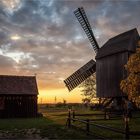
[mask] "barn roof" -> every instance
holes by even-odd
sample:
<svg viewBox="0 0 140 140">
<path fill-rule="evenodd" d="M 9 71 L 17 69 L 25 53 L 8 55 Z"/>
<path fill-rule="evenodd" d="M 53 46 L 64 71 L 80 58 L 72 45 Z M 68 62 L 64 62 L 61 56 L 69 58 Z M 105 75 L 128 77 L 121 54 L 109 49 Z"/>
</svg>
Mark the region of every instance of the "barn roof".
<svg viewBox="0 0 140 140">
<path fill-rule="evenodd" d="M 140 38 L 138 32 L 136 28 L 133 29 L 128 31 L 120 34 L 108 40 L 99 50 L 97 54 L 96 59 L 104 57 L 110 55 L 115 54 L 121 52 L 128 51 L 135 52 L 136 48 L 136 45 L 139 38 Z"/>
<path fill-rule="evenodd" d="M 36 81 L 36 77 L 34 76 L 15 76 L 11 75 L 13 76 L 9 75 L 0 75 L 0 94 L 17 94 L 22 95 L 20 94 L 24 95 L 22 94 L 29 95 L 36 95 L 38 94 L 38 90 Z"/>
</svg>

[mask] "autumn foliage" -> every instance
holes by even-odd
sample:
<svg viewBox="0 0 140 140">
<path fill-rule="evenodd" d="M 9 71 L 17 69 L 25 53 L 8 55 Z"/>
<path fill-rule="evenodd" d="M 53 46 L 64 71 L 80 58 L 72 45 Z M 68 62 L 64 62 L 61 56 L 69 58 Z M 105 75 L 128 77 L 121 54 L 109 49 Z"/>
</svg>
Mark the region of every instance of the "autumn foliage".
<svg viewBox="0 0 140 140">
<path fill-rule="evenodd" d="M 128 61 L 126 65 L 125 64 L 125 68 L 126 70 L 128 75 L 127 75 L 126 79 L 122 80 L 120 84 L 120 87 L 123 92 L 127 94 L 129 99 L 131 99 L 135 100 L 139 99 L 140 95 L 140 48 L 137 48 L 136 53 L 135 53 L 130 56 Z"/>
</svg>

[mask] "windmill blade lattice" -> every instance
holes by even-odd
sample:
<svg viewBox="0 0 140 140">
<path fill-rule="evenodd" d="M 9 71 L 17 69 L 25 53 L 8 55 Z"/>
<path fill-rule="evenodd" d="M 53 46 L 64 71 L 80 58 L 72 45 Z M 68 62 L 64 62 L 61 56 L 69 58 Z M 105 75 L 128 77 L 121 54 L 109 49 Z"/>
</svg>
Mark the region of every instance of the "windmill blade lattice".
<svg viewBox="0 0 140 140">
<path fill-rule="evenodd" d="M 96 54 L 99 48 L 98 44 L 95 38 L 90 25 L 88 19 L 84 10 L 82 6 L 81 8 L 78 8 L 78 9 L 74 11 L 74 13 L 82 27 L 86 34 L 88 38 L 91 43 L 91 45 L 92 45 L 95 52 Z"/>
<path fill-rule="evenodd" d="M 96 62 L 94 60 L 90 60 L 90 61 L 75 72 L 65 80 L 64 81 L 64 82 L 70 92 L 72 90 L 80 84 L 90 76 L 94 73 L 95 73 L 96 67 Z"/>
</svg>

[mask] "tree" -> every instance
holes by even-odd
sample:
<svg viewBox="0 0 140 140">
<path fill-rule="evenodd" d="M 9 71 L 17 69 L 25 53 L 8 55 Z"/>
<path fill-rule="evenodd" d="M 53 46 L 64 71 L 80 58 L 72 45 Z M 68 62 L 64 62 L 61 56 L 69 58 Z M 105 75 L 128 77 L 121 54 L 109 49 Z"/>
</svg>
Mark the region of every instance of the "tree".
<svg viewBox="0 0 140 140">
<path fill-rule="evenodd" d="M 56 105 L 57 102 L 57 98 L 56 95 L 54 99 Z"/>
<path fill-rule="evenodd" d="M 96 75 L 94 74 L 92 75 L 83 82 L 80 86 L 81 88 L 82 86 L 82 91 L 81 89 L 83 98 L 82 101 L 85 103 L 89 102 L 88 103 L 92 102 L 93 98 L 97 97 L 96 96 Z"/>
<path fill-rule="evenodd" d="M 126 79 L 122 80 L 120 84 L 120 87 L 123 92 L 127 94 L 129 99 L 132 99 L 137 102 L 139 100 L 140 94 L 140 48 L 137 48 L 136 53 L 135 53 L 130 56 L 128 61 L 126 65 L 125 64 L 125 68 L 126 70 L 128 75 L 127 75 Z"/>
<path fill-rule="evenodd" d="M 67 102 L 64 98 L 63 101 L 63 105 L 65 106 Z"/>
</svg>

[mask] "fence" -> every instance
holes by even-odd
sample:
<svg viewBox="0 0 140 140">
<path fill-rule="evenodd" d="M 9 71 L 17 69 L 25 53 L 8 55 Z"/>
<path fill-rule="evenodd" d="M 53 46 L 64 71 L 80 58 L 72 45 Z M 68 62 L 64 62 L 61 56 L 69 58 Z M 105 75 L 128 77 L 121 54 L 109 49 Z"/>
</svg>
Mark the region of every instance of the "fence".
<svg viewBox="0 0 140 140">
<path fill-rule="evenodd" d="M 117 117 L 122 117 L 122 113 L 117 114 L 112 112 L 110 112 L 106 110 L 102 113 L 97 113 L 83 114 L 75 114 L 75 112 L 73 109 L 72 114 L 73 118 L 75 118 L 75 116 L 102 116 L 102 118 L 98 119 L 91 119 L 93 120 L 97 120 L 95 121 L 100 120 L 109 120 L 113 119 L 114 120 L 119 118 Z"/>
<path fill-rule="evenodd" d="M 75 118 L 77 116 L 83 116 L 83 114 L 77 114 L 76 115 L 74 110 L 71 114 L 71 110 L 69 110 L 68 115 L 67 123 L 66 124 L 68 127 L 69 128 L 72 126 L 74 126 L 73 124 L 75 123 L 73 122 L 78 122 L 86 124 L 85 131 L 86 129 L 86 133 L 90 135 L 91 133 L 91 135 L 93 134 L 90 128 L 91 125 L 102 129 L 112 131 L 112 133 L 116 133 L 123 134 L 126 140 L 128 140 L 130 137 L 130 135 L 139 135 L 140 137 L 140 132 L 138 131 L 139 132 L 130 131 L 129 126 L 129 118 L 126 117 L 124 120 L 125 124 L 124 126 L 124 130 L 120 130 L 119 128 L 119 130 L 115 128 L 103 125 L 98 124 L 93 121 L 93 119 L 86 119 L 86 120 Z M 104 119 L 106 119 L 106 113 L 104 114 L 95 114 L 96 115 L 104 115 Z M 105 137 L 99 136 L 97 137 L 105 139 Z M 89 114 L 84 114 L 85 116 Z M 94 114 L 91 114 L 89 115 L 93 115 Z M 95 133 L 94 134 L 95 136 Z"/>
</svg>

